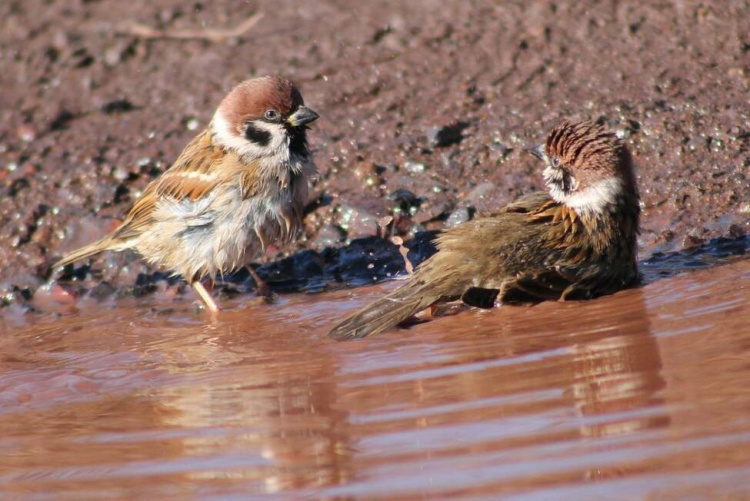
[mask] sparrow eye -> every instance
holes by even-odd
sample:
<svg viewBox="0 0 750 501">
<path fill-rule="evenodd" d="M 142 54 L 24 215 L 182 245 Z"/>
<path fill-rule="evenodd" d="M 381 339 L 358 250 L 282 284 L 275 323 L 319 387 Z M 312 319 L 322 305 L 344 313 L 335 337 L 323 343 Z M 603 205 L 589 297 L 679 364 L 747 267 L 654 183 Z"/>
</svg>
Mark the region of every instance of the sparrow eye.
<svg viewBox="0 0 750 501">
<path fill-rule="evenodd" d="M 555 168 L 559 168 L 561 164 L 561 160 L 557 157 L 552 157 L 551 162 L 553 167 Z"/>
<path fill-rule="evenodd" d="M 276 120 L 279 116 L 278 112 L 276 110 L 270 109 L 265 112 L 265 115 L 264 115 L 267 120 L 272 121 Z"/>
</svg>

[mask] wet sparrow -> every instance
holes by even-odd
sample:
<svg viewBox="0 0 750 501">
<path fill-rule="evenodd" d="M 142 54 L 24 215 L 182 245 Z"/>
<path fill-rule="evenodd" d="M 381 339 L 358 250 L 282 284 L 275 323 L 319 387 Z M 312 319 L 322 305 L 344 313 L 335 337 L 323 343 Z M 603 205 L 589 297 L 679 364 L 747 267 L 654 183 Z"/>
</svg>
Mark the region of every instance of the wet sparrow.
<svg viewBox="0 0 750 501">
<path fill-rule="evenodd" d="M 335 339 L 358 338 L 381 332 L 398 324 L 421 310 L 440 302 L 460 299 L 471 306 L 490 307 L 496 303 L 585 298 L 612 293 L 637 281 L 636 248 L 640 209 L 637 189 L 629 152 L 615 136 L 593 122 L 565 122 L 552 130 L 545 142 L 531 151 L 545 163 L 543 175 L 548 192 L 532 192 L 495 213 L 483 216 L 442 233 L 437 240 L 438 252 L 422 264 L 404 286 L 353 315 L 332 329 L 329 335 Z"/>
<path fill-rule="evenodd" d="M 130 211 L 120 227 L 97 242 L 70 253 L 54 266 L 59 267 L 107 251 L 135 250 L 149 263 L 174 272 L 187 280 L 212 312 L 219 309 L 200 281 L 203 277 L 226 273 L 246 265 L 270 243 L 292 239 L 300 226 L 302 211 L 307 201 L 309 179 L 317 172 L 307 146 L 306 127 L 319 116 L 304 105 L 302 95 L 290 81 L 276 77 L 264 77 L 245 81 L 233 89 L 220 104 L 208 128 L 192 140 L 171 167 L 149 185 Z M 260 288 L 267 288 L 251 268 L 246 266 Z"/>
</svg>

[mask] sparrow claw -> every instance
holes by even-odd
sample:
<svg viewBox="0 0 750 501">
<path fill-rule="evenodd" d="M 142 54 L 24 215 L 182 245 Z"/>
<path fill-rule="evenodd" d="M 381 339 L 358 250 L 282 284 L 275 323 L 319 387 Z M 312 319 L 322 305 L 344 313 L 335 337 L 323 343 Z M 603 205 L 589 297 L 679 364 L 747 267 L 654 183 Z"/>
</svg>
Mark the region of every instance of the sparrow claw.
<svg viewBox="0 0 750 501">
<path fill-rule="evenodd" d="M 246 265 L 246 269 L 253 279 L 256 285 L 255 292 L 257 296 L 265 298 L 267 303 L 271 303 L 275 301 L 276 296 L 271 289 L 265 282 L 250 265 Z"/>
<path fill-rule="evenodd" d="M 246 303 L 247 305 L 254 306 L 264 305 L 275 304 L 277 298 L 277 294 L 272 293 L 267 296 L 259 295 Z"/>
</svg>

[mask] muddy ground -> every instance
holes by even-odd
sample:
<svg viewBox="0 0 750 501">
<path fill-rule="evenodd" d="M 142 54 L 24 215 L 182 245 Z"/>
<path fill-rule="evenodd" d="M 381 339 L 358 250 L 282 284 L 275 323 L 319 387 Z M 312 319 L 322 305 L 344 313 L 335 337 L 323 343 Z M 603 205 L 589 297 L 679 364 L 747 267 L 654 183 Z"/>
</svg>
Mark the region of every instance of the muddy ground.
<svg viewBox="0 0 750 501">
<path fill-rule="evenodd" d="M 541 186 L 539 165 L 522 149 L 539 141 L 550 127 L 567 117 L 604 117 L 629 143 L 636 157 L 644 210 L 641 244 L 642 256 L 697 246 L 714 237 L 739 237 L 748 231 L 750 219 L 750 5 L 743 0 L 721 2 L 675 1 L 417 1 L 223 1 L 7 0 L 0 3 L 0 288 L 6 304 L 26 304 L 50 277 L 50 265 L 65 252 L 99 237 L 114 227 L 146 185 L 167 167 L 198 129 L 206 126 L 219 100 L 235 84 L 251 76 L 279 73 L 298 81 L 308 104 L 322 115 L 310 135 L 320 173 L 306 217 L 304 234 L 294 246 L 269 251 L 259 262 L 272 262 L 292 252 L 301 258 L 265 267 L 266 277 L 285 267 L 287 275 L 314 273 L 349 258 L 387 249 L 375 237 L 383 217 L 396 216 L 384 232 L 427 240 L 424 231 L 455 224 Z M 136 260 L 111 254 L 68 273 L 66 291 L 107 297 L 117 292 L 174 289 Z M 206 29 L 227 30 L 260 13 L 264 17 L 244 34 L 213 40 L 164 38 L 147 36 L 164 32 L 201 36 Z M 397 252 L 387 251 L 372 273 L 381 278 L 400 269 Z M 47 287 L 45 293 L 64 297 L 64 290 Z M 346 273 L 332 276 L 347 282 Z"/>
</svg>

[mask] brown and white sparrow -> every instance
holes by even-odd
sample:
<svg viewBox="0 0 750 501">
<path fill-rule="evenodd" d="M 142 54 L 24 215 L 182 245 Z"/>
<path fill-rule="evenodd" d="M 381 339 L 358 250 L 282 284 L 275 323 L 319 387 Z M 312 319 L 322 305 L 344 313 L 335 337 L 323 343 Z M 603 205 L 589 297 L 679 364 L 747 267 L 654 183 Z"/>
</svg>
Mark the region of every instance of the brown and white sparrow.
<svg viewBox="0 0 750 501">
<path fill-rule="evenodd" d="M 471 306 L 490 307 L 497 303 L 586 298 L 612 293 L 634 283 L 638 278 L 636 252 L 640 209 L 638 192 L 629 152 L 616 136 L 595 123 L 566 121 L 551 131 L 544 143 L 531 151 L 545 163 L 543 177 L 548 191 L 532 193 L 521 198 L 495 213 L 483 216 L 442 233 L 437 240 L 438 252 L 422 264 L 404 286 L 349 317 L 331 330 L 329 336 L 338 339 L 359 338 L 378 333 L 397 325 L 418 312 L 437 303 L 459 299 Z"/>
<path fill-rule="evenodd" d="M 300 91 L 287 79 L 276 77 L 264 77 L 245 81 L 233 89 L 221 102 L 209 126 L 191 141 L 171 167 L 149 185 L 117 229 L 97 242 L 70 253 L 54 266 L 59 267 L 107 251 L 135 250 L 149 263 L 183 276 L 200 296 L 209 310 L 215 313 L 219 309 L 200 281 L 204 276 L 212 277 L 246 265 L 259 287 L 266 287 L 248 264 L 269 244 L 294 238 L 301 224 L 302 212 L 308 196 L 308 181 L 317 173 L 308 148 L 306 133 L 307 125 L 318 118 L 318 114 L 305 106 Z"/>
</svg>

